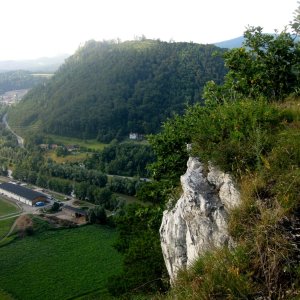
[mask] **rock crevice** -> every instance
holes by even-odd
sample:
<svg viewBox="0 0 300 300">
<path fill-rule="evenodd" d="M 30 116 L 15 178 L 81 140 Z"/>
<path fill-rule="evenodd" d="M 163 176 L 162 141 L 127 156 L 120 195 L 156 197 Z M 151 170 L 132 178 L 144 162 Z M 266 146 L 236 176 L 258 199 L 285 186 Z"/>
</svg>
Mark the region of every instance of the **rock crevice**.
<svg viewBox="0 0 300 300">
<path fill-rule="evenodd" d="M 233 247 L 233 241 L 227 231 L 228 211 L 240 204 L 240 195 L 230 175 L 222 172 L 209 163 L 208 173 L 203 164 L 195 157 L 192 157 L 188 160 L 186 173 L 181 178 L 181 183 L 183 191 L 182 195 L 176 204 L 174 208 L 164 211 L 160 232 L 162 250 L 167 269 L 172 283 L 175 280 L 178 270 L 186 267 L 192 263 L 200 255 L 211 249 L 226 245 L 229 247 Z"/>
</svg>

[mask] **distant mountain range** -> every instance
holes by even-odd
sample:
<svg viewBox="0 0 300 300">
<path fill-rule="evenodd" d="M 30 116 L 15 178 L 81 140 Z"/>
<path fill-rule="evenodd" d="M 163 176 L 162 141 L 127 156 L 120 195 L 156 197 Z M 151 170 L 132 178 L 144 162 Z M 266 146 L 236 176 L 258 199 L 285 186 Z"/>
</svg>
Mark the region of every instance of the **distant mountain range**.
<svg viewBox="0 0 300 300">
<path fill-rule="evenodd" d="M 63 54 L 58 56 L 50 57 L 43 57 L 35 59 L 19 60 L 6 60 L 0 61 L 0 73 L 11 71 L 20 70 L 24 70 L 32 72 L 48 72 L 53 73 L 64 63 L 66 58 L 68 58 L 71 54 Z M 241 36 L 236 38 L 216 43 L 214 45 L 221 48 L 229 48 L 229 49 L 242 46 L 243 40 L 245 39 Z"/>
<path fill-rule="evenodd" d="M 222 48 L 227 48 L 229 49 L 242 47 L 244 41 L 244 37 L 243 36 L 239 36 L 241 37 L 238 37 L 231 39 L 215 43 L 213 44 L 216 46 Z M 299 37 L 298 37 L 294 35 L 293 36 L 297 42 L 298 40 L 299 42 Z M 273 35 L 275 36 L 276 34 L 274 33 Z"/>
<path fill-rule="evenodd" d="M 237 48 L 241 47 L 244 41 L 244 37 L 242 36 L 228 40 L 223 41 L 216 43 L 213 44 L 216 46 L 222 48 L 229 48 L 227 49 Z"/>
<path fill-rule="evenodd" d="M 63 64 L 66 58 L 70 56 L 69 54 L 64 54 L 53 57 L 44 57 L 36 59 L 26 60 L 10 60 L 0 61 L 0 72 L 4 72 L 16 70 L 24 70 L 34 72 L 49 72 L 51 73 L 56 71 L 59 67 L 59 66 Z"/>
<path fill-rule="evenodd" d="M 21 60 L 10 60 L 0 61 L 0 73 L 10 71 L 20 70 L 24 70 L 34 72 L 48 72 L 53 73 L 66 61 L 64 60 L 70 56 L 70 54 L 62 54 L 57 56 L 51 57 L 43 57 L 35 59 Z M 244 36 L 240 36 L 235 38 L 219 42 L 213 43 L 217 47 L 230 49 L 235 48 L 241 47 L 244 41 Z M 300 38 L 296 38 L 297 40 Z"/>
<path fill-rule="evenodd" d="M 11 71 L 22 70 L 33 72 L 46 72 L 53 73 L 66 61 L 64 60 L 70 56 L 69 54 L 63 54 L 58 56 L 50 57 L 43 57 L 35 59 L 21 60 L 6 60 L 0 61 L 0 73 Z M 229 48 L 229 49 L 237 47 L 241 47 L 244 40 L 244 36 L 241 36 L 236 38 L 216 43 L 214 45 L 221 48 Z"/>
</svg>

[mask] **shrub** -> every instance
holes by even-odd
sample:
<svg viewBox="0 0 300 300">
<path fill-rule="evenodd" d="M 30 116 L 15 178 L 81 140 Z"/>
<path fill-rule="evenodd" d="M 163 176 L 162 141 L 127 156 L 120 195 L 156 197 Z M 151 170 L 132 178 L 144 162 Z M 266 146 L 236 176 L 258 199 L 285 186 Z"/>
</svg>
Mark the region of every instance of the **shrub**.
<svg viewBox="0 0 300 300">
<path fill-rule="evenodd" d="M 107 217 L 106 212 L 103 206 L 95 206 L 94 208 L 90 208 L 88 211 L 87 217 L 87 221 L 92 224 L 99 224 L 103 225 L 106 224 L 107 220 Z"/>
<path fill-rule="evenodd" d="M 179 117 L 166 123 L 162 131 L 159 135 L 151 137 L 150 141 L 158 157 L 158 161 L 152 165 L 152 170 L 159 179 L 165 177 L 172 178 L 176 175 L 178 181 L 179 175 L 179 170 L 183 175 L 188 154 L 186 143 L 192 143 L 192 155 L 197 156 L 203 161 L 209 160 L 218 165 L 225 171 L 230 171 L 239 176 L 243 173 L 257 169 L 262 166 L 264 156 L 271 150 L 272 146 L 275 142 L 274 136 L 282 126 L 281 123 L 284 117 L 280 114 L 279 109 L 263 100 L 254 101 L 252 100 L 242 100 L 234 102 L 225 102 L 224 104 L 207 107 L 197 105 L 189 108 L 183 117 Z"/>
</svg>

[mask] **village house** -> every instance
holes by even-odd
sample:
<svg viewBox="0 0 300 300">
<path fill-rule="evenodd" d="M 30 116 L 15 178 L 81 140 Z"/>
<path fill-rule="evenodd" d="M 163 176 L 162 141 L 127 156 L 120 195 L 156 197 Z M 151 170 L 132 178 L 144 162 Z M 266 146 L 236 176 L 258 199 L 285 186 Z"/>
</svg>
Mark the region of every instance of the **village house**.
<svg viewBox="0 0 300 300">
<path fill-rule="evenodd" d="M 134 140 L 142 140 L 144 137 L 144 135 L 137 133 L 132 133 L 132 131 L 129 135 L 129 139 Z"/>
<path fill-rule="evenodd" d="M 49 145 L 47 144 L 40 144 L 39 147 L 43 150 L 48 150 L 49 149 Z"/>
</svg>

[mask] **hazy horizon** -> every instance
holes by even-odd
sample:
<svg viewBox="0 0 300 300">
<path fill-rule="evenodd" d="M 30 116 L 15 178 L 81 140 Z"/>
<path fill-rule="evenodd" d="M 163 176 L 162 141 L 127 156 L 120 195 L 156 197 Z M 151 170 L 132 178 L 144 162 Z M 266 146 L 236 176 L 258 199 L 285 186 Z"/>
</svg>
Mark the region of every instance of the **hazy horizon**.
<svg viewBox="0 0 300 300">
<path fill-rule="evenodd" d="M 297 7 L 297 0 L 288 1 L 282 0 L 275 1 L 271 0 L 260 1 L 256 0 L 244 2 L 239 0 L 212 0 L 201 3 L 197 0 L 166 0 L 162 1 L 156 0 L 112 0 L 108 1 L 86 0 L 26 0 L 12 0 L 1 2 L 0 7 L 2 14 L 0 21 L 0 27 L 6 29 L 1 34 L 0 61 L 9 60 L 25 60 L 46 57 L 52 57 L 66 53 L 72 55 L 79 46 L 91 39 L 99 41 L 104 40 L 119 39 L 123 41 L 132 40 L 137 36 L 145 35 L 149 39 L 171 40 L 210 44 L 232 39 L 242 35 L 248 25 L 264 27 L 264 32 L 273 32 L 277 28 L 280 32 L 293 18 L 293 14 Z"/>
</svg>

